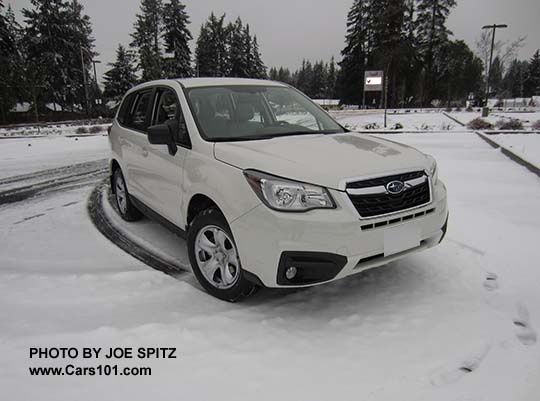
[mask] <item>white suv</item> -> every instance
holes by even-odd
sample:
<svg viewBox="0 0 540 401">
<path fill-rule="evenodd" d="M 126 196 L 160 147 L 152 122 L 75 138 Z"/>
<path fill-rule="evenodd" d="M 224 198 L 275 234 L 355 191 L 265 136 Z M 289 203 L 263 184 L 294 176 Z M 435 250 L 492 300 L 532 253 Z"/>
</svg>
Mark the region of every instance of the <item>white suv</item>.
<svg viewBox="0 0 540 401">
<path fill-rule="evenodd" d="M 333 281 L 437 245 L 445 235 L 448 215 L 445 185 L 438 178 L 435 159 L 408 146 L 362 134 L 349 132 L 303 94 L 286 84 L 261 80 L 216 78 L 150 81 L 131 89 L 123 100 L 110 132 L 112 187 L 120 214 L 127 221 L 139 220 L 143 213 L 155 218 L 186 238 L 192 269 L 200 283 L 210 294 L 225 300 L 234 301 L 251 294 L 256 287 L 304 287 Z"/>
</svg>

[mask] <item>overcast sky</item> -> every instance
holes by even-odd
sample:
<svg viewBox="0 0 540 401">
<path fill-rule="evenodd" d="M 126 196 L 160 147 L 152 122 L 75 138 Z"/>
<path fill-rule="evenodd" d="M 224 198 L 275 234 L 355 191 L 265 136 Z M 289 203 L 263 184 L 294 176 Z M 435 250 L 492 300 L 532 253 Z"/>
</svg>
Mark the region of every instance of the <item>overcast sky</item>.
<svg viewBox="0 0 540 401">
<path fill-rule="evenodd" d="M 258 36 L 264 62 L 268 67 L 281 65 L 296 69 L 301 63 L 302 58 L 314 60 L 320 59 L 328 60 L 334 55 L 338 61 L 343 46 L 346 27 L 346 15 L 352 4 L 353 0 L 229 0 L 225 1 L 211 0 L 183 0 L 191 20 L 191 31 L 196 39 L 201 25 L 213 11 L 217 14 L 225 13 L 230 21 L 239 16 L 251 26 L 251 30 Z M 540 0 L 457 0 L 458 5 L 452 12 L 449 19 L 449 26 L 457 39 L 463 39 L 473 48 L 482 25 L 496 23 L 505 23 L 509 25 L 508 29 L 497 31 L 498 38 L 505 40 L 513 40 L 520 36 L 527 36 L 526 44 L 519 54 L 519 58 L 530 58 L 534 51 L 540 47 Z M 139 10 L 140 0 L 81 0 L 86 12 L 92 19 L 96 50 L 101 54 L 98 58 L 104 63 L 98 66 L 98 77 L 107 68 L 105 64 L 114 60 L 115 50 L 119 43 L 127 45 L 130 41 L 135 15 Z M 30 0 L 6 0 L 17 11 L 30 6 Z"/>
</svg>

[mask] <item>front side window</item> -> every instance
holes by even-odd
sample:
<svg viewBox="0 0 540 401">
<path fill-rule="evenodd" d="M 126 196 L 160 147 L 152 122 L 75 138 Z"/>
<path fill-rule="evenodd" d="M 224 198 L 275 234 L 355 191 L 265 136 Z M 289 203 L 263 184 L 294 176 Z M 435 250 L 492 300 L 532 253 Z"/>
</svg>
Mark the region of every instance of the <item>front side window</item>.
<svg viewBox="0 0 540 401">
<path fill-rule="evenodd" d="M 292 88 L 267 86 L 218 86 L 214 87 L 194 88 L 187 90 L 187 97 L 202 135 L 207 140 L 216 141 L 254 140 L 289 135 L 294 135 L 344 132 L 343 128 L 316 105 L 307 98 Z"/>
<path fill-rule="evenodd" d="M 174 122 L 174 126 L 178 128 L 175 139 L 176 143 L 186 146 L 190 146 L 190 142 L 183 114 L 177 96 L 174 91 L 167 89 L 158 89 L 156 97 L 155 108 L 153 115 L 152 125 L 158 125 L 165 124 L 169 122 Z"/>
</svg>

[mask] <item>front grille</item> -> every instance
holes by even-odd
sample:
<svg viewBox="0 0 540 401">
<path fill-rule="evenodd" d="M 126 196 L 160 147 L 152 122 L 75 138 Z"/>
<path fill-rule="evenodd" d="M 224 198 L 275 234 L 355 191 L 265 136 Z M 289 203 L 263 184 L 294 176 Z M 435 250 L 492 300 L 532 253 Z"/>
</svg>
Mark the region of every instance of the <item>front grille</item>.
<svg viewBox="0 0 540 401">
<path fill-rule="evenodd" d="M 369 179 L 350 183 L 347 184 L 346 189 L 354 189 L 374 187 L 381 186 L 386 186 L 389 182 L 396 181 L 401 181 L 403 182 L 419 178 L 425 175 L 424 171 L 416 171 L 412 172 L 405 173 L 389 176 Z"/>
<path fill-rule="evenodd" d="M 349 193 L 348 195 L 359 214 L 363 217 L 373 217 L 397 212 L 424 205 L 430 202 L 430 195 L 429 180 L 427 180 L 415 186 L 405 189 L 402 193 L 395 195 L 384 192 L 380 193 L 353 194 Z M 415 172 L 396 175 L 356 182 L 347 184 L 347 189 L 361 189 L 373 187 L 385 187 L 389 182 L 397 180 L 405 182 L 425 176 L 423 171 Z"/>
</svg>

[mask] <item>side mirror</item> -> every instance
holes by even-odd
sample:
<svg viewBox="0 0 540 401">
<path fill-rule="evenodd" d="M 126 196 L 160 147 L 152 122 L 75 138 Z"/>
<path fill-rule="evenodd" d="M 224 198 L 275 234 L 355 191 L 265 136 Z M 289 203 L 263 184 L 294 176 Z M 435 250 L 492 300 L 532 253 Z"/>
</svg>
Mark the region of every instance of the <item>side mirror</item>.
<svg viewBox="0 0 540 401">
<path fill-rule="evenodd" d="M 169 124 L 160 124 L 158 125 L 150 126 L 147 130 L 148 140 L 150 144 L 159 145 L 168 145 L 174 142 L 172 133 Z"/>
</svg>

